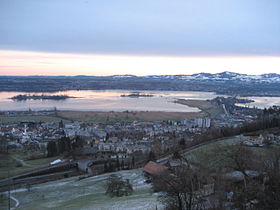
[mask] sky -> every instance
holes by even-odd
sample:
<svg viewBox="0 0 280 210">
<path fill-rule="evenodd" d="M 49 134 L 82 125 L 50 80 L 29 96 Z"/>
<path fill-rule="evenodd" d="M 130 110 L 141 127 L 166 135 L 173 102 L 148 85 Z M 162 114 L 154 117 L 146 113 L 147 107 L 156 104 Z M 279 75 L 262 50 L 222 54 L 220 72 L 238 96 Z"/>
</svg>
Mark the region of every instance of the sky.
<svg viewBox="0 0 280 210">
<path fill-rule="evenodd" d="M 0 75 L 104 75 L 127 74 L 141 75 L 160 74 L 189 74 L 203 72 L 215 73 L 225 71 L 231 71 L 250 74 L 275 73 L 280 73 L 280 0 L 274 0 L 142 0 L 105 0 L 101 1 L 93 0 L 0 0 Z"/>
</svg>

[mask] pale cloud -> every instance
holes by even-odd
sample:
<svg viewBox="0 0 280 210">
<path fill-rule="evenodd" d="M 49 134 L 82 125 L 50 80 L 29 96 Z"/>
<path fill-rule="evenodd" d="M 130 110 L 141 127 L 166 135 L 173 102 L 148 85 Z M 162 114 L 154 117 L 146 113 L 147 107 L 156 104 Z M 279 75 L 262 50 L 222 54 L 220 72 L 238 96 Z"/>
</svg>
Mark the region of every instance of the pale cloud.
<svg viewBox="0 0 280 210">
<path fill-rule="evenodd" d="M 274 0 L 116 0 L 109 0 L 103 1 L 95 0 L 0 0 L 0 49 L 52 52 L 107 54 L 154 55 L 164 55 L 185 56 L 192 55 L 201 56 L 208 55 L 212 56 L 273 55 L 280 56 L 280 0 Z"/>
</svg>

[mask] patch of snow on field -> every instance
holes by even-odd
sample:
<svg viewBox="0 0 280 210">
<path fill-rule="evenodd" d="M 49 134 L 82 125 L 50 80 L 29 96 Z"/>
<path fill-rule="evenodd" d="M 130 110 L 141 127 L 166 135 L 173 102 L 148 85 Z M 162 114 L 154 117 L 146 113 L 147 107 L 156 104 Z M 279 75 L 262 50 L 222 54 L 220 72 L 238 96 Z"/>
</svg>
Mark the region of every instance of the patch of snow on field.
<svg viewBox="0 0 280 210">
<path fill-rule="evenodd" d="M 31 186 L 30 192 L 25 188 L 15 190 L 14 192 L 20 204 L 21 209 L 31 210 L 35 205 L 39 209 L 58 209 L 62 210 L 81 209 L 95 209 L 99 210 L 122 209 L 126 210 L 131 209 L 135 210 L 150 209 L 160 209 L 156 194 L 152 194 L 151 189 L 151 185 L 145 183 L 145 179 L 141 170 L 137 169 L 135 170 L 121 171 L 113 173 L 120 175 L 125 179 L 129 179 L 133 186 L 134 190 L 133 195 L 116 198 L 111 198 L 105 194 L 105 184 L 108 177 L 112 173 L 95 176 L 79 180 L 79 177 L 73 177 L 66 179 Z"/>
</svg>

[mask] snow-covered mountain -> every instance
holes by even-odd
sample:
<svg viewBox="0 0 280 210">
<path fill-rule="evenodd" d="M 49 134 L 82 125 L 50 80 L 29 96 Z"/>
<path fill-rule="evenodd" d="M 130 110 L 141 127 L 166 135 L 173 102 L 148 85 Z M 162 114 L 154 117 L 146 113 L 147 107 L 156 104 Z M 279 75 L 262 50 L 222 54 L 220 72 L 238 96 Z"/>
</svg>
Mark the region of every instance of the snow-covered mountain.
<svg viewBox="0 0 280 210">
<path fill-rule="evenodd" d="M 265 83 L 280 83 L 280 74 L 270 73 L 272 74 L 252 75 L 242 74 L 231 72 L 223 72 L 221 73 L 214 74 L 206 73 L 201 73 L 189 75 L 160 75 L 146 76 L 146 78 L 163 79 L 169 79 L 176 80 L 174 79 L 181 80 L 185 80 L 210 81 L 229 81 L 244 82 Z"/>
<path fill-rule="evenodd" d="M 0 76 L 0 91 L 13 91 L 34 92 L 55 92 L 65 90 L 102 90 L 113 89 L 136 90 L 149 90 L 172 91 L 204 91 L 215 92 L 219 94 L 247 96 L 275 96 L 280 97 L 280 74 L 249 75 L 229 72 L 216 73 L 218 74 L 202 73 L 187 75 L 154 75 L 146 76 L 124 75 L 102 76 L 47 76 L 26 77 L 4 76 Z"/>
</svg>

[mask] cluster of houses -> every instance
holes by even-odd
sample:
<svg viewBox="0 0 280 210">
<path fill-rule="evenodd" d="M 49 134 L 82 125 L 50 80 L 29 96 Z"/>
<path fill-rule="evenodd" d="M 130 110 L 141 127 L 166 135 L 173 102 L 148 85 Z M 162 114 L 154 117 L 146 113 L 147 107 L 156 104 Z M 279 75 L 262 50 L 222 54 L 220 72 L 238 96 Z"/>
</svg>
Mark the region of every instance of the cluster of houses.
<svg viewBox="0 0 280 210">
<path fill-rule="evenodd" d="M 5 136 L 9 147 L 24 147 L 24 149 L 35 150 L 46 146 L 49 141 L 53 140 L 57 141 L 63 137 L 67 137 L 72 140 L 79 136 L 83 141 L 83 149 L 77 153 L 83 155 L 89 155 L 93 154 L 97 151 L 106 153 L 111 152 L 114 154 L 126 154 L 130 155 L 134 153 L 149 153 L 156 143 L 161 151 L 166 151 L 174 145 L 178 143 L 176 140 L 193 141 L 193 136 L 198 134 L 202 131 L 211 127 L 215 122 L 208 118 L 197 118 L 192 120 L 187 119 L 183 119 L 179 121 L 164 121 L 142 122 L 108 122 L 104 123 L 90 122 L 73 122 L 69 123 L 59 122 L 41 122 L 25 121 L 15 124 L 2 124 L 0 127 L 0 136 Z M 252 137 L 242 143 L 247 146 L 264 146 L 265 144 L 272 143 L 278 144 L 278 137 L 267 134 L 263 134 L 258 137 Z"/>
<path fill-rule="evenodd" d="M 75 149 L 74 153 L 79 161 L 84 166 L 83 160 L 90 160 L 82 170 L 91 172 L 94 171 L 105 171 L 105 164 L 109 159 L 113 164 L 117 164 L 117 160 L 125 162 L 122 167 L 127 168 L 131 164 L 134 157 L 137 161 L 148 155 L 152 148 L 157 147 L 157 150 L 163 152 L 169 150 L 174 144 L 178 144 L 177 139 L 184 139 L 189 142 L 193 140 L 192 136 L 202 130 L 209 128 L 211 124 L 211 120 L 207 118 L 200 118 L 192 120 L 170 121 L 138 122 L 109 122 L 105 123 L 87 122 L 46 122 L 24 121 L 18 123 L 4 124 L 0 124 L 0 136 L 4 138 L 7 145 L 3 146 L 3 151 L 8 145 L 8 148 L 21 148 L 30 151 L 41 149 L 47 151 L 47 144 L 51 141 L 59 141 L 65 137 L 69 138 L 71 142 L 75 142 L 78 136 L 81 139 L 79 147 Z"/>
<path fill-rule="evenodd" d="M 50 141 L 59 139 L 65 136 L 72 139 L 78 136 L 84 139 L 89 144 L 98 144 L 98 148 L 104 150 L 122 151 L 126 150 L 130 153 L 136 150 L 147 150 L 147 148 L 153 140 L 157 139 L 163 142 L 170 140 L 170 133 L 177 135 L 181 133 L 195 133 L 202 129 L 209 128 L 211 125 L 211 120 L 208 118 L 199 118 L 194 120 L 168 121 L 144 122 L 120 123 L 122 122 L 110 123 L 93 123 L 75 122 L 71 123 L 55 122 L 43 122 L 25 121 L 15 124 L 2 124 L 0 128 L 0 135 L 5 136 L 11 147 L 30 144 L 36 145 L 40 147 Z"/>
<path fill-rule="evenodd" d="M 273 134 L 267 133 L 263 133 L 258 136 L 251 136 L 246 139 L 248 140 L 243 141 L 242 144 L 246 146 L 253 147 L 263 147 L 270 144 L 276 144 L 280 145 L 280 136 L 275 135 Z"/>
<path fill-rule="evenodd" d="M 8 147 L 21 147 L 27 150 L 33 150 L 46 148 L 48 141 L 58 141 L 64 137 L 68 137 L 73 142 L 78 136 L 82 141 L 82 147 L 76 148 L 75 154 L 81 159 L 89 159 L 104 160 L 108 159 L 113 161 L 120 160 L 129 160 L 131 163 L 132 157 L 140 156 L 148 153 L 156 148 L 159 152 L 164 152 L 170 150 L 174 145 L 178 145 L 178 140 L 193 141 L 193 137 L 204 130 L 213 126 L 213 121 L 209 118 L 197 118 L 192 120 L 187 119 L 183 119 L 179 121 L 164 121 L 142 122 L 108 122 L 104 123 L 90 122 L 42 122 L 24 121 L 14 124 L 2 124 L 0 127 L 0 136 L 5 137 Z M 248 146 L 263 146 L 267 142 L 279 142 L 275 136 L 273 138 L 268 135 L 264 135 L 257 138 L 252 138 L 242 143 Z M 90 165 L 94 165 L 92 161 Z"/>
</svg>

